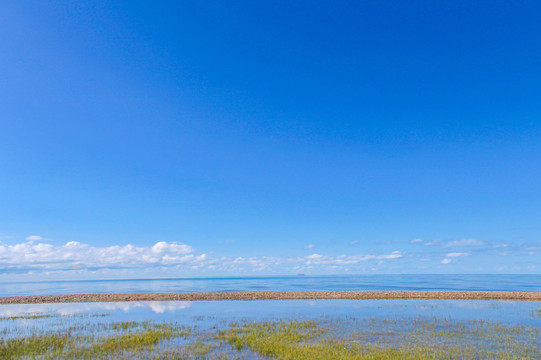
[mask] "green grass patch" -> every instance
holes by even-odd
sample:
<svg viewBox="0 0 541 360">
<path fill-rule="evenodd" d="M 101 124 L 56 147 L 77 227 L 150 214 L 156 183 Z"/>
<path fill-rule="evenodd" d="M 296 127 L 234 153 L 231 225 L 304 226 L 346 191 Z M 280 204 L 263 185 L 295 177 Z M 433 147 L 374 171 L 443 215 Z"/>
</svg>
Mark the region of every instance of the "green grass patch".
<svg viewBox="0 0 541 360">
<path fill-rule="evenodd" d="M 78 329 L 72 326 L 65 332 L 59 331 L 58 333 L 37 335 L 5 340 L 0 338 L 0 359 L 33 359 L 37 358 L 52 359 L 111 359 L 116 354 L 123 354 L 123 357 L 130 358 L 129 354 L 133 354 L 143 351 L 152 351 L 153 347 L 163 341 L 174 337 L 186 339 L 192 330 L 165 324 L 131 323 L 125 323 L 114 324 L 110 327 L 121 332 L 111 336 L 96 338 L 92 335 L 86 336 L 71 336 L 71 332 Z M 144 328 L 140 331 L 129 332 L 132 328 Z"/>
<path fill-rule="evenodd" d="M 236 351 L 250 350 L 263 356 L 285 360 L 308 359 L 320 360 L 335 359 L 353 360 L 360 359 L 484 359 L 541 359 L 541 351 L 537 345 L 528 345 L 523 339 L 531 334 L 521 327 L 503 327 L 499 325 L 489 324 L 485 330 L 477 327 L 466 329 L 462 323 L 457 326 L 463 333 L 456 332 L 453 323 L 446 323 L 447 330 L 440 330 L 441 323 L 417 323 L 416 329 L 421 332 L 403 334 L 408 339 L 397 338 L 397 332 L 379 331 L 375 333 L 370 330 L 357 332 L 355 336 L 348 336 L 347 341 L 333 334 L 344 332 L 333 324 L 323 327 L 311 321 L 307 322 L 282 322 L 247 323 L 241 326 L 236 326 L 219 332 L 217 338 L 227 343 Z M 496 341 L 503 341 L 503 348 L 486 343 L 494 336 Z M 379 327 L 393 326 L 392 321 L 384 324 L 375 322 Z M 393 336 L 392 346 L 388 344 L 386 336 Z M 463 341 L 471 336 L 475 342 Z M 362 339 L 373 339 L 367 342 Z"/>
</svg>

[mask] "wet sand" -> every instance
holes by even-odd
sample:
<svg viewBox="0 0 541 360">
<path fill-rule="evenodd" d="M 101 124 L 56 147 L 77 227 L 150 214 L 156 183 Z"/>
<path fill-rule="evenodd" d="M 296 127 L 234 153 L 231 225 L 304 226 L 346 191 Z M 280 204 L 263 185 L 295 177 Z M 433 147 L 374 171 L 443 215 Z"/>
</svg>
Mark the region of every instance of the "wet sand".
<svg viewBox="0 0 541 360">
<path fill-rule="evenodd" d="M 81 294 L 59 295 L 40 295 L 22 296 L 0 297 L 0 304 L 20 304 L 106 302 L 137 301 L 204 301 L 237 300 L 245 301 L 252 300 L 362 300 L 421 300 L 425 299 L 438 300 L 497 300 L 520 301 L 541 301 L 541 292 L 478 291 L 290 291 L 284 292 L 274 291 L 272 292 L 218 292 L 196 293 L 142 293 L 120 294 Z"/>
</svg>

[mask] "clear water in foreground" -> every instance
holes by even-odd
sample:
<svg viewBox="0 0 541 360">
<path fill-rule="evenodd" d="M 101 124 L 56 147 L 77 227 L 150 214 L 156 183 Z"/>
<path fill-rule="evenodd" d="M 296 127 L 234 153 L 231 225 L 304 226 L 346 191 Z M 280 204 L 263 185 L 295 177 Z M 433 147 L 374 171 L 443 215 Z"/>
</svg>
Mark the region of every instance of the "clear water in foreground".
<svg viewBox="0 0 541 360">
<path fill-rule="evenodd" d="M 162 292 L 223 292 L 246 291 L 313 291 L 320 290 L 324 291 L 339 290 L 475 290 L 498 291 L 541 291 L 541 275 L 437 275 L 358 275 L 336 276 L 293 276 L 271 277 L 235 277 L 213 278 L 157 279 L 105 280 L 77 281 L 52 281 L 13 283 L 0 283 L 0 296 L 94 293 L 139 293 Z"/>
<path fill-rule="evenodd" d="M 410 358 L 415 359 L 441 358 L 458 359 L 506 359 L 511 358 L 538 359 L 541 355 L 541 302 L 419 300 L 289 300 L 285 301 L 185 301 L 0 305 L 0 354 L 40 359 L 43 354 L 57 358 L 181 358 L 266 359 L 270 358 L 293 359 L 304 354 L 306 358 L 331 359 L 364 359 L 362 354 L 371 353 L 382 359 Z"/>
</svg>

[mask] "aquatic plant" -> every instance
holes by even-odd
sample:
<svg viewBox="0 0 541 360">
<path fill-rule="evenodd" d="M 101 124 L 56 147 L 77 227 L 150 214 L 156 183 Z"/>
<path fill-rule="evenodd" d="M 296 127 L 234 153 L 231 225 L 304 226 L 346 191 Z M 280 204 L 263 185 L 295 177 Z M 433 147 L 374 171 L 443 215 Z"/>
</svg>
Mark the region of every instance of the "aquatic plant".
<svg viewBox="0 0 541 360">
<path fill-rule="evenodd" d="M 356 337 L 350 337 L 346 340 L 333 335 L 341 332 L 340 324 L 333 324 L 334 328 L 319 326 L 313 322 L 285 322 L 248 323 L 220 331 L 217 338 L 228 343 L 236 351 L 248 349 L 263 356 L 287 360 L 300 359 L 343 359 L 347 360 L 364 359 L 475 359 L 483 358 L 498 359 L 512 359 L 516 358 L 535 359 L 541 357 L 540 343 L 528 346 L 524 339 L 536 343 L 533 337 L 540 336 L 539 329 L 532 331 L 523 327 L 504 327 L 498 324 L 490 324 L 485 328 L 472 327 L 467 329 L 461 322 L 456 325 L 448 322 L 416 323 L 416 333 L 406 332 L 408 341 L 403 342 L 396 338 L 398 332 L 372 331 L 358 332 Z M 394 339 L 391 345 L 387 344 L 388 336 Z M 450 330 L 438 330 L 442 325 Z M 476 342 L 464 341 L 472 337 Z M 392 325 L 392 321 L 386 323 Z M 491 344 L 490 339 L 495 340 Z"/>
<path fill-rule="evenodd" d="M 0 340 L 0 359 L 219 359 L 245 358 L 308 359 L 320 360 L 337 359 L 353 360 L 362 359 L 518 359 L 541 359 L 541 330 L 540 326 L 510 325 L 480 320 L 457 321 L 447 318 L 398 318 L 388 319 L 344 317 L 326 317 L 305 321 L 293 320 L 225 323 L 200 329 L 196 323 L 190 327 L 182 326 L 174 322 L 127 321 L 117 322 L 85 317 L 61 317 L 49 320 L 39 317 L 27 316 L 20 323 L 3 329 Z M 56 326 L 53 330 L 32 325 L 45 322 L 53 322 Z"/>
<path fill-rule="evenodd" d="M 31 320 L 45 318 L 57 317 L 60 315 L 42 314 L 27 314 L 29 315 L 10 316 L 4 317 L 0 317 L 0 321 L 19 320 L 25 320 L 23 319 Z"/>
</svg>

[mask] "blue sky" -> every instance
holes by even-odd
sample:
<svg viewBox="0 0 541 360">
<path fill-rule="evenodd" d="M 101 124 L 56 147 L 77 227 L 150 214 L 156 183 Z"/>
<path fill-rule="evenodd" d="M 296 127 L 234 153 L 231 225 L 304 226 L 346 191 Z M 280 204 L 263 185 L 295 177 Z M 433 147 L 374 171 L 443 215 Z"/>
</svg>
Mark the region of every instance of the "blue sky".
<svg viewBox="0 0 541 360">
<path fill-rule="evenodd" d="M 259 1 L 255 2 L 167 1 L 154 2 L 108 1 L 73 2 L 5 0 L 0 8 L 0 279 L 75 278 L 358 273 L 541 273 L 541 41 L 541 5 L 536 1 L 494 2 L 490 1 L 410 2 L 371 1 L 337 2 Z"/>
</svg>

